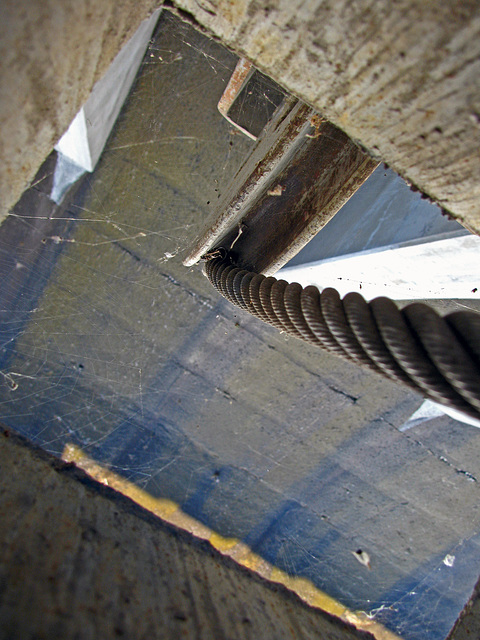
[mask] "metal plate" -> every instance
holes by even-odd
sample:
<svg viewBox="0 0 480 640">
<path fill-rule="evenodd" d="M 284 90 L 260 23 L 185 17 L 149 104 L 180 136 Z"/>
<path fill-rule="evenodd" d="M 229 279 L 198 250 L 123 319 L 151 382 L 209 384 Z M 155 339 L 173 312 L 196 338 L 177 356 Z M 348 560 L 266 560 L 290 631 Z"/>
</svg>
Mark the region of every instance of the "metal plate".
<svg viewBox="0 0 480 640">
<path fill-rule="evenodd" d="M 214 214 L 184 262 L 189 267 L 209 252 L 220 247 L 231 253 L 233 260 L 240 266 L 270 275 L 287 263 L 335 214 L 374 170 L 378 163 L 370 158 L 341 131 L 330 123 L 326 122 L 307 105 L 291 97 L 278 108 L 252 153 L 235 177 Z"/>
</svg>

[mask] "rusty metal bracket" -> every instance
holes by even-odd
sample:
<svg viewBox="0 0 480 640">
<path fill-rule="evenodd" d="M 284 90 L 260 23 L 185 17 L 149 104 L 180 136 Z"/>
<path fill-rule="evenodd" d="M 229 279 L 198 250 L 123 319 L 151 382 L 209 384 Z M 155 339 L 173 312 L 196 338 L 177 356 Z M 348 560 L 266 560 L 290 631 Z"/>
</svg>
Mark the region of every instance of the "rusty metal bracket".
<svg viewBox="0 0 480 640">
<path fill-rule="evenodd" d="M 256 141 L 264 128 L 273 115 L 277 107 L 282 103 L 286 96 L 285 91 L 272 80 L 263 74 L 244 58 L 240 58 L 223 94 L 218 103 L 218 110 L 229 123 L 251 139 Z"/>
<path fill-rule="evenodd" d="M 258 137 L 234 120 L 229 115 L 230 110 L 247 82 L 254 72 L 254 68 L 251 62 L 242 57 L 238 62 L 225 90 L 218 104 L 218 110 L 227 120 L 251 139 L 256 140 Z"/>
</svg>

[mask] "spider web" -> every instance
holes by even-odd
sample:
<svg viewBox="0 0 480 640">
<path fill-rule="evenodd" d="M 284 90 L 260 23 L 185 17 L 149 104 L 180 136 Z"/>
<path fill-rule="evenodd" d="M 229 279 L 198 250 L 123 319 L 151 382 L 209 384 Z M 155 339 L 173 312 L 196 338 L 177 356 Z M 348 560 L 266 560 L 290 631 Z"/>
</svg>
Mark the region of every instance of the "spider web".
<svg viewBox="0 0 480 640">
<path fill-rule="evenodd" d="M 0 419 L 57 456 L 70 443 L 154 496 L 172 499 L 187 513 L 220 534 L 240 539 L 260 556 L 289 575 L 304 577 L 352 610 L 364 612 L 407 640 L 445 638 L 474 587 L 480 568 L 479 431 L 442 416 L 402 434 L 400 428 L 421 403 L 421 397 L 271 330 L 220 300 L 198 268 L 187 270 L 181 261 L 220 196 L 254 144 L 219 116 L 216 106 L 237 61 L 228 50 L 164 10 L 134 86 L 95 172 L 81 179 L 58 208 L 49 200 L 55 157 L 49 158 L 29 191 L 0 228 L 0 303 L 1 323 Z"/>
</svg>

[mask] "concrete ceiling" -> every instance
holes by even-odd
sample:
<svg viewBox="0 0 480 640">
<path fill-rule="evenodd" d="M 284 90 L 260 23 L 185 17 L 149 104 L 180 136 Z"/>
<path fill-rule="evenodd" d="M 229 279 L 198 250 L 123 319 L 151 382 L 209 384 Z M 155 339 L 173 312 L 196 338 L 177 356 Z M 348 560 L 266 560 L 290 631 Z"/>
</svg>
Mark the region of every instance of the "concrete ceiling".
<svg viewBox="0 0 480 640">
<path fill-rule="evenodd" d="M 165 11 L 139 77 L 98 166 L 58 207 L 49 200 L 55 157 L 48 159 L 32 188 L 0 228 L 2 333 L 0 402 L 2 420 L 58 456 L 72 442 L 98 462 L 155 497 L 169 499 L 191 517 L 224 537 L 239 540 L 278 571 L 301 578 L 351 611 L 359 611 L 407 640 L 445 637 L 476 583 L 480 554 L 480 520 L 478 493 L 480 432 L 444 416 L 403 433 L 400 428 L 423 401 L 419 396 L 277 332 L 221 301 L 198 268 L 184 269 L 181 259 L 252 144 L 220 117 L 215 106 L 236 63 L 235 55 Z"/>
</svg>

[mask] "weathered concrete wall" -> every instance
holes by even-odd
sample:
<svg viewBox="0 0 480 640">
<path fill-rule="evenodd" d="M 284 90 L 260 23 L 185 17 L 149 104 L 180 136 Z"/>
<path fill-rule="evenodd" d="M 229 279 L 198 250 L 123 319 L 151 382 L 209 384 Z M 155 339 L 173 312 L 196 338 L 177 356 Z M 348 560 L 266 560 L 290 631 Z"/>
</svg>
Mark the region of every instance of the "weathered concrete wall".
<svg viewBox="0 0 480 640">
<path fill-rule="evenodd" d="M 0 559 L 0 639 L 55 638 L 151 638 L 240 639 L 327 638 L 331 640 L 373 639 L 370 633 L 354 631 L 351 626 L 304 604 L 293 594 L 260 578 L 219 554 L 207 543 L 165 524 L 122 495 L 90 479 L 81 471 L 33 448 L 11 433 L 0 430 L 0 537 L 2 548 Z"/>
<path fill-rule="evenodd" d="M 95 82 L 102 76 L 121 47 L 135 32 L 142 20 L 161 4 L 161 0 L 124 0 L 117 2 L 106 0 L 6 0 L 2 3 L 0 15 L 0 168 L 0 220 L 16 201 L 88 97 Z"/>
<path fill-rule="evenodd" d="M 476 585 L 473 593 L 459 617 L 454 627 L 451 631 L 446 640 L 474 640 L 480 638 L 480 579 Z"/>
<path fill-rule="evenodd" d="M 328 2 L 232 0 L 179 0 L 178 4 L 237 51 L 242 52 L 283 85 L 317 107 L 325 115 L 458 218 L 480 232 L 480 82 L 480 4 L 475 0 L 440 2 L 433 0 L 385 0 L 371 4 L 370 0 Z M 66 0 L 9 0 L 3 3 L 0 27 L 0 57 L 2 64 L 0 120 L 1 131 L 0 168 L 1 215 L 13 204 L 87 96 L 94 82 L 100 77 L 121 46 L 160 0 L 103 0 L 99 2 Z"/>
<path fill-rule="evenodd" d="M 229 0 L 178 0 L 178 4 L 229 45 L 244 54 L 277 81 L 316 107 L 332 121 L 458 218 L 480 232 L 480 49 L 480 4 L 474 0 L 439 2 L 435 0 L 409 0 L 373 2 L 366 0 L 351 2 L 347 0 L 308 2 L 301 0 L 281 0 L 277 2 L 242 0 L 233 3 Z"/>
</svg>

